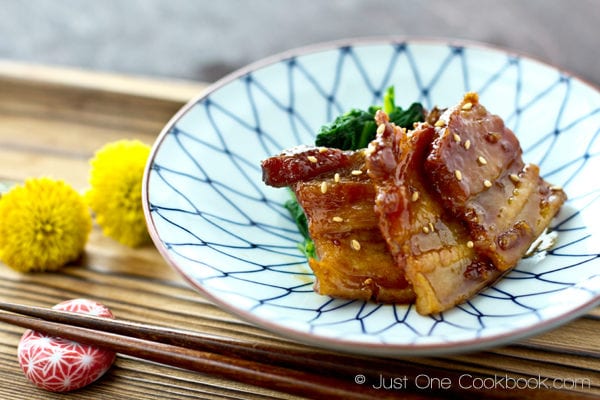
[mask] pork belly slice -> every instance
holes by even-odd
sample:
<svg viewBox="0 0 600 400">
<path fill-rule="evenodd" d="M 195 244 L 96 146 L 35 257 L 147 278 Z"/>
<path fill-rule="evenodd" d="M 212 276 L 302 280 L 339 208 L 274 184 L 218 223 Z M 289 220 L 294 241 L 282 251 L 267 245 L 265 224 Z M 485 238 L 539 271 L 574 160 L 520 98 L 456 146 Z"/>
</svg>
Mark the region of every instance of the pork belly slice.
<svg viewBox="0 0 600 400">
<path fill-rule="evenodd" d="M 425 177 L 424 162 L 435 132 L 430 125 L 424 124 L 409 133 L 390 123 L 385 113 L 377 112 L 376 119 L 379 127 L 377 138 L 371 143 L 367 152 L 367 163 L 369 174 L 376 188 L 375 209 L 378 215 L 380 229 L 398 265 L 404 265 L 406 276 L 416 293 L 416 310 L 423 315 L 444 311 L 466 300 L 502 274 L 487 260 L 478 256 L 473 246 L 469 232 L 457 218 L 446 212 L 443 205 Z"/>
<path fill-rule="evenodd" d="M 377 228 L 368 230 L 354 230 L 348 233 L 318 237 L 314 239 L 316 249 L 319 259 L 309 258 L 309 265 L 313 271 L 316 278 L 314 289 L 317 293 L 338 298 L 369 300 L 384 303 L 412 303 L 414 299 L 414 293 L 411 286 L 405 278 L 403 270 L 397 266 L 387 248 L 386 243 Z"/>
<path fill-rule="evenodd" d="M 299 181 L 307 181 L 331 171 L 350 168 L 355 161 L 353 157 L 355 152 L 341 150 L 333 148 L 319 147 L 301 145 L 285 150 L 279 155 L 267 158 L 261 162 L 262 174 L 263 181 L 269 186 L 278 187 L 283 187 L 290 186 Z"/>
<path fill-rule="evenodd" d="M 461 103 L 442 114 L 435 127 L 436 132 L 431 151 L 425 162 L 425 171 L 445 207 L 452 211 L 453 215 L 465 222 L 477 251 L 492 260 L 497 269 L 505 271 L 513 267 L 521 259 L 535 239 L 545 230 L 566 199 L 566 193 L 541 179 L 538 166 L 523 163 L 521 147 L 515 135 L 503 122 L 499 116 L 491 114 L 479 102 L 477 94 L 467 93 Z"/>
<path fill-rule="evenodd" d="M 325 148 L 305 148 L 301 150 L 288 151 L 263 162 L 263 175 L 267 184 L 290 185 L 307 217 L 310 236 L 313 240 L 318 259 L 310 258 L 308 263 L 315 275 L 315 291 L 320 294 L 340 298 L 371 300 L 388 303 L 411 303 L 414 299 L 414 292 L 404 276 L 404 270 L 398 267 L 387 248 L 378 226 L 378 220 L 374 211 L 375 190 L 366 172 L 364 151 L 351 152 Z"/>
</svg>

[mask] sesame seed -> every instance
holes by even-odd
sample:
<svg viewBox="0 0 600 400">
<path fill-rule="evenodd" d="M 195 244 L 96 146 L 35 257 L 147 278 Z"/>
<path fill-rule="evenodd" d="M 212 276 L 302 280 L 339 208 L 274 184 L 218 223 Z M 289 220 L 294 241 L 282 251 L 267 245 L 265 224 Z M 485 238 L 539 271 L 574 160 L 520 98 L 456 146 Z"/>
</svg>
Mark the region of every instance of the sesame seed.
<svg viewBox="0 0 600 400">
<path fill-rule="evenodd" d="M 459 142 L 461 141 L 461 137 L 458 134 L 454 133 L 453 136 L 454 141 L 458 143 Z"/>
<path fill-rule="evenodd" d="M 354 170 L 350 172 L 352 173 L 351 174 L 355 176 L 361 175 L 364 172 L 361 170 Z"/>
<path fill-rule="evenodd" d="M 320 147 L 319 150 L 320 153 L 323 153 L 327 151 L 328 149 L 325 147 Z"/>
<path fill-rule="evenodd" d="M 343 222 L 343 218 L 338 216 L 334 216 L 333 218 L 332 216 L 332 221 L 335 222 Z"/>
<path fill-rule="evenodd" d="M 520 182 L 520 179 L 518 175 L 516 174 L 512 174 L 509 176 L 512 182 L 516 183 Z"/>
<path fill-rule="evenodd" d="M 445 121 L 441 120 L 437 120 L 435 124 L 434 123 L 435 127 L 442 127 L 446 125 Z"/>
<path fill-rule="evenodd" d="M 378 125 L 376 133 L 382 135 L 385 130 L 385 124 L 382 124 Z"/>
<path fill-rule="evenodd" d="M 470 240 L 466 243 L 466 244 L 468 248 L 473 248 L 474 246 L 474 242 Z"/>
<path fill-rule="evenodd" d="M 334 176 L 334 180 L 336 183 L 340 182 L 340 177 L 339 173 L 335 173 Z"/>
<path fill-rule="evenodd" d="M 564 189 L 560 186 L 557 185 L 553 185 L 549 187 L 550 190 L 555 191 L 560 191 Z"/>
<path fill-rule="evenodd" d="M 351 243 L 351 247 L 355 250 L 357 251 L 361 249 L 361 246 L 359 241 L 355 239 L 352 239 Z"/>
<path fill-rule="evenodd" d="M 325 194 L 327 192 L 328 186 L 327 182 L 325 181 L 323 181 L 320 186 L 321 193 Z"/>
<path fill-rule="evenodd" d="M 418 191 L 414 191 L 412 194 L 411 200 L 414 202 L 415 202 L 419 199 L 420 193 Z"/>
<path fill-rule="evenodd" d="M 317 163 L 318 160 L 317 159 L 315 156 L 309 155 L 311 156 L 307 156 L 308 161 L 312 163 Z"/>
<path fill-rule="evenodd" d="M 429 228 L 427 226 L 423 226 L 422 229 L 423 233 L 428 234 L 429 232 Z"/>
<path fill-rule="evenodd" d="M 471 146 L 471 141 L 468 139 L 467 139 L 464 144 L 464 148 L 468 151 Z"/>
<path fill-rule="evenodd" d="M 484 165 L 488 164 L 487 163 L 487 161 L 483 156 L 479 156 L 477 160 L 479 164 Z"/>
<path fill-rule="evenodd" d="M 483 181 L 483 185 L 487 188 L 493 187 L 492 186 L 492 182 L 486 179 L 486 180 Z"/>
<path fill-rule="evenodd" d="M 462 179 L 462 174 L 460 170 L 455 170 L 454 173 L 455 176 L 458 181 L 461 181 Z"/>
<path fill-rule="evenodd" d="M 434 232 L 435 230 L 435 229 L 432 223 L 430 222 L 429 221 L 428 225 L 431 232 Z"/>
<path fill-rule="evenodd" d="M 465 111 L 471 110 L 473 105 L 471 102 L 467 102 L 462 105 L 461 109 Z"/>
</svg>

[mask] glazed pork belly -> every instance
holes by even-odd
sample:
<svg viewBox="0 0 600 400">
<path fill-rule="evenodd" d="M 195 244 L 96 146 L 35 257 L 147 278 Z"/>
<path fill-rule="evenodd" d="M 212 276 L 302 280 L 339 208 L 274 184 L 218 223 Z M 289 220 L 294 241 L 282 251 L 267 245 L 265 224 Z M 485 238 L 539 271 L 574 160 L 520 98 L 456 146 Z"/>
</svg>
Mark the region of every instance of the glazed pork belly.
<svg viewBox="0 0 600 400">
<path fill-rule="evenodd" d="M 468 92 L 461 103 L 442 114 L 435 126 L 436 131 L 431 151 L 425 162 L 425 170 L 443 205 L 467 226 L 476 250 L 491 260 L 499 271 L 509 270 L 523 257 L 532 243 L 548 226 L 566 199 L 565 193 L 560 189 L 544 181 L 539 174 L 539 169 L 536 165 L 524 163 L 519 142 L 513 132 L 506 127 L 499 116 L 491 114 L 479 102 L 477 94 Z"/>
<path fill-rule="evenodd" d="M 379 126 L 377 138 L 369 145 L 367 160 L 369 174 L 376 188 L 375 210 L 378 216 L 380 229 L 397 264 L 404 268 L 406 278 L 411 283 L 416 294 L 416 308 L 420 314 L 430 314 L 445 310 L 467 299 L 502 275 L 488 260 L 479 256 L 475 250 L 469 232 L 459 219 L 448 213 L 427 179 L 424 162 L 428 154 L 435 132 L 431 125 L 425 123 L 409 133 L 389 122 L 386 114 L 378 112 L 375 117 Z"/>
<path fill-rule="evenodd" d="M 443 311 L 466 300 L 513 268 L 526 253 L 533 242 L 548 226 L 566 199 L 564 192 L 544 181 L 539 175 L 539 167 L 523 163 L 519 141 L 498 116 L 490 114 L 479 102 L 476 94 L 469 92 L 457 106 L 447 110 L 435 122 L 422 124 L 407 132 L 389 123 L 387 115 L 377 112 L 378 136 L 369 146 L 367 160 L 368 173 L 376 187 L 376 208 L 382 233 L 398 265 L 404 265 L 407 280 L 411 283 L 416 294 L 416 307 L 419 313 L 428 314 Z"/>
<path fill-rule="evenodd" d="M 521 146 L 515 135 L 498 116 L 491 114 L 479 102 L 477 94 L 468 92 L 459 104 L 452 108 L 430 112 L 426 122 L 417 124 L 409 131 L 394 125 L 383 111 L 376 112 L 377 136 L 365 150 L 351 151 L 314 147 L 295 148 L 263 161 L 263 179 L 267 185 L 291 187 L 307 217 L 309 233 L 314 242 L 317 256 L 308 260 L 316 278 L 315 289 L 318 293 L 335 297 L 393 303 L 415 303 L 418 312 L 425 315 L 441 312 L 465 301 L 512 269 L 526 253 L 534 241 L 548 226 L 566 199 L 565 192 L 541 179 L 537 165 L 523 163 Z"/>
<path fill-rule="evenodd" d="M 290 186 L 294 192 L 307 217 L 309 232 L 314 242 L 317 258 L 309 258 L 309 264 L 316 278 L 315 292 L 340 298 L 370 300 L 388 303 L 411 303 L 414 299 L 414 294 L 404 275 L 403 269 L 397 265 L 387 248 L 385 239 L 381 235 L 374 209 L 375 190 L 366 172 L 364 151 L 343 151 L 335 149 L 302 147 L 293 149 L 263 161 L 263 181 L 272 186 Z"/>
</svg>

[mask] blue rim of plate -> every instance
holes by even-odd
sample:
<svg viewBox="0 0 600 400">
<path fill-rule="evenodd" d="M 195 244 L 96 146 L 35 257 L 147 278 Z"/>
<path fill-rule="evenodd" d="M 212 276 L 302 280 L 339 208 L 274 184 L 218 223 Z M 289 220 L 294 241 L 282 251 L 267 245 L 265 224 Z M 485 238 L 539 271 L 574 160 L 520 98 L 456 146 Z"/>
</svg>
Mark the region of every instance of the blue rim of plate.
<svg viewBox="0 0 600 400">
<path fill-rule="evenodd" d="M 161 132 L 154 145 L 143 177 L 143 205 L 149 232 L 162 257 L 196 289 L 221 308 L 270 331 L 309 344 L 347 352 L 391 356 L 435 355 L 478 350 L 511 342 L 558 327 L 600 304 L 600 275 L 593 270 L 600 261 L 600 242 L 593 219 L 600 207 L 600 188 L 586 183 L 600 163 L 600 94 L 598 89 L 571 74 L 524 55 L 480 43 L 441 40 L 385 37 L 353 39 L 323 43 L 291 50 L 253 63 L 219 80 L 177 112 Z M 390 83 L 396 86 L 397 102 L 422 101 L 426 107 L 451 105 L 459 101 L 465 91 L 476 90 L 490 111 L 500 114 L 521 140 L 525 161 L 538 163 L 547 180 L 564 186 L 570 199 L 552 224 L 557 233 L 557 245 L 526 259 L 500 281 L 462 305 L 440 315 L 418 316 L 412 306 L 387 305 L 327 298 L 313 293 L 310 270 L 294 245 L 301 239 L 282 207 L 285 195 L 262 184 L 258 161 L 294 144 L 309 143 L 319 127 L 351 107 L 364 107 L 377 102 Z M 255 221 L 241 221 L 256 209 L 258 214 L 265 206 L 268 210 Z M 236 209 L 236 200 L 252 202 L 248 209 Z M 543 134 L 520 136 L 520 131 L 534 128 Z M 262 273 L 267 282 L 254 282 L 248 276 Z M 297 279 L 278 288 L 273 279 Z M 261 242 L 261 235 L 280 237 L 272 243 Z M 245 264 L 243 257 L 249 250 L 258 254 Z M 240 130 L 250 145 L 235 142 Z M 218 161 L 232 169 L 220 168 L 202 160 Z M 260 262 L 282 255 L 282 259 L 270 264 Z M 229 177 L 240 187 L 226 187 Z M 229 220 L 226 211 L 241 214 Z M 371 62 L 373 54 L 378 57 L 378 65 Z M 540 289 L 530 292 L 532 283 Z"/>
</svg>

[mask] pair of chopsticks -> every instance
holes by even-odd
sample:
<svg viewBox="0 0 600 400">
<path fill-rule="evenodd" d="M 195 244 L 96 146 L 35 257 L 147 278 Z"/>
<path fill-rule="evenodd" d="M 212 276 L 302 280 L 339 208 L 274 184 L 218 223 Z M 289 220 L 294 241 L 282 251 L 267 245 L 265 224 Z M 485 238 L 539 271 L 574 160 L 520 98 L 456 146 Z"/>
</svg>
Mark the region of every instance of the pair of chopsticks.
<svg viewBox="0 0 600 400">
<path fill-rule="evenodd" d="M 398 375 L 402 373 L 392 365 L 388 366 L 383 363 L 376 365 L 359 357 L 332 354 L 308 348 L 301 350 L 278 344 L 245 343 L 230 338 L 137 323 L 39 307 L 0 302 L 0 321 L 86 344 L 113 350 L 118 353 L 215 376 L 310 398 L 323 399 L 366 399 L 394 397 L 400 394 L 374 388 L 372 384 L 361 384 L 354 382 L 357 375 L 374 377 L 378 374 L 391 374 Z M 402 391 L 402 397 L 407 399 L 424 397 L 418 394 Z"/>
<path fill-rule="evenodd" d="M 0 321 L 86 344 L 104 348 L 123 354 L 201 373 L 313 399 L 354 400 L 399 398 L 408 400 L 419 399 L 440 399 L 449 398 L 478 399 L 482 397 L 505 400 L 517 397 L 524 399 L 539 399 L 549 394 L 554 399 L 573 399 L 581 397 L 581 393 L 559 392 L 546 393 L 531 389 L 523 389 L 518 391 L 495 388 L 491 390 L 466 390 L 458 385 L 463 372 L 403 360 L 351 355 L 338 353 L 301 346 L 284 345 L 277 343 L 251 343 L 221 336 L 125 321 L 39 307 L 0 302 Z M 435 385 L 428 386 L 427 379 L 438 382 L 443 378 L 453 383 L 451 387 L 436 390 Z M 402 378 L 407 386 L 398 387 L 398 378 Z M 381 387 L 381 379 L 387 380 L 386 387 Z M 486 377 L 471 372 L 470 377 Z M 421 377 L 419 388 L 415 386 Z"/>
</svg>

